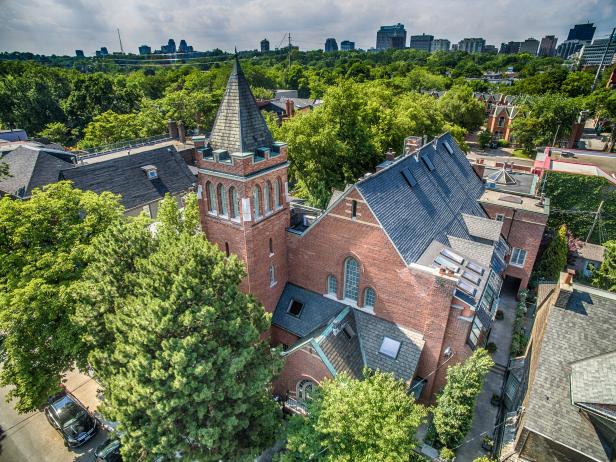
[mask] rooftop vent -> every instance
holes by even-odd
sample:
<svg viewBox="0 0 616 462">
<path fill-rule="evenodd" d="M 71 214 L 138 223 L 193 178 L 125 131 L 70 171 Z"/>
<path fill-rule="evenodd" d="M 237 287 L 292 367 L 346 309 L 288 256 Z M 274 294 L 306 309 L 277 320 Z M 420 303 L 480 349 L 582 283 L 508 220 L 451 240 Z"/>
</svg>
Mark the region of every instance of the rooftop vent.
<svg viewBox="0 0 616 462">
<path fill-rule="evenodd" d="M 417 181 L 413 175 L 409 168 L 402 170 L 402 174 L 409 185 L 409 186 L 413 187 L 417 185 Z"/>
<path fill-rule="evenodd" d="M 453 149 L 446 139 L 444 142 L 443 140 L 443 144 L 450 155 L 453 155 L 454 153 Z"/>
<path fill-rule="evenodd" d="M 433 171 L 435 168 L 434 164 L 432 162 L 427 155 L 422 155 L 422 159 L 429 171 Z"/>
<path fill-rule="evenodd" d="M 523 202 L 522 198 L 521 198 L 517 196 L 508 195 L 504 195 L 499 197 L 499 200 L 502 201 L 517 204 L 522 204 Z"/>
<path fill-rule="evenodd" d="M 158 178 L 157 168 L 153 165 L 146 165 L 141 167 L 141 168 L 145 173 L 147 177 L 149 180 L 153 180 Z"/>
</svg>

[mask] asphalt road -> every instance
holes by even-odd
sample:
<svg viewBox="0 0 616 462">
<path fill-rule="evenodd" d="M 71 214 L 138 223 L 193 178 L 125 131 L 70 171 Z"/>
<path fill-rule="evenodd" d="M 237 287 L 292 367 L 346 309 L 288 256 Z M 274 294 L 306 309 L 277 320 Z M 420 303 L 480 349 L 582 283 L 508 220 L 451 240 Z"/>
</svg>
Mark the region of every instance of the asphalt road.
<svg viewBox="0 0 616 462">
<path fill-rule="evenodd" d="M 60 435 L 50 424 L 43 413 L 18 414 L 14 409 L 12 403 L 7 403 L 6 398 L 9 388 L 0 388 L 0 437 L 0 462 L 87 462 L 94 461 L 94 451 L 106 438 L 105 431 L 99 429 L 96 436 L 79 448 L 69 449 L 64 446 L 64 441 Z M 82 379 L 82 384 L 87 379 Z"/>
</svg>

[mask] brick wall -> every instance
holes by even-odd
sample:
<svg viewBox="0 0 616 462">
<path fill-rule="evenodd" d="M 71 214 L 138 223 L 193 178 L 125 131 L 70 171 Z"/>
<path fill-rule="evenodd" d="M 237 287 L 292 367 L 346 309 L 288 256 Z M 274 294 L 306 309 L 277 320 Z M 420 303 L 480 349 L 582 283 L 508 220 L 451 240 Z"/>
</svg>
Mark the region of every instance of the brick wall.
<svg viewBox="0 0 616 462">
<path fill-rule="evenodd" d="M 311 352 L 311 347 L 305 347 L 291 354 L 286 357 L 284 366 L 280 374 L 273 384 L 273 390 L 275 394 L 286 396 L 290 392 L 294 395 L 296 390 L 297 384 L 303 380 L 308 379 L 313 381 L 318 384 L 325 378 L 332 378 L 331 374 L 316 353 Z"/>
</svg>

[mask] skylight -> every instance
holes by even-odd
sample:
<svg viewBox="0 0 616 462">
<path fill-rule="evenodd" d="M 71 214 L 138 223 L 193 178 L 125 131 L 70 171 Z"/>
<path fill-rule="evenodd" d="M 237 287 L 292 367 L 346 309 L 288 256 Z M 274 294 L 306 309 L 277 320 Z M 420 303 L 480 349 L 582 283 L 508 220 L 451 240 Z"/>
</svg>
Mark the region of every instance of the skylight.
<svg viewBox="0 0 616 462">
<path fill-rule="evenodd" d="M 423 155 L 425 156 L 422 156 L 422 159 L 429 171 L 431 171 L 435 169 L 435 167 L 434 165 L 427 155 Z"/>
<path fill-rule="evenodd" d="M 474 272 L 464 271 L 462 275 L 463 277 L 471 282 L 476 285 L 479 285 L 481 280 Z"/>
<path fill-rule="evenodd" d="M 417 181 L 411 172 L 410 169 L 406 168 L 401 172 L 404 177 L 409 185 L 409 186 L 413 187 L 417 185 Z"/>
<path fill-rule="evenodd" d="M 304 305 L 303 303 L 296 300 L 292 299 L 289 305 L 288 312 L 290 314 L 296 317 L 300 317 L 301 313 L 303 309 Z"/>
<path fill-rule="evenodd" d="M 446 248 L 443 248 L 440 253 L 444 256 L 459 264 L 465 263 L 464 262 L 464 258 L 461 256 L 450 250 Z"/>
<path fill-rule="evenodd" d="M 400 347 L 401 343 L 386 336 L 383 339 L 379 352 L 380 353 L 385 355 L 391 358 L 396 359 L 399 352 Z"/>
<path fill-rule="evenodd" d="M 452 148 L 446 139 L 444 142 L 443 140 L 443 144 L 450 155 L 453 155 L 454 152 Z"/>
<path fill-rule="evenodd" d="M 464 281 L 460 280 L 457 285 L 460 289 L 469 295 L 474 297 L 477 291 L 477 289 Z"/>
<path fill-rule="evenodd" d="M 459 266 L 456 265 L 448 260 L 447 260 L 441 256 L 438 256 L 434 261 L 434 263 L 441 267 L 445 267 L 445 268 L 457 273 L 459 270 Z"/>
<path fill-rule="evenodd" d="M 467 268 L 471 270 L 480 275 L 480 276 L 484 274 L 484 268 L 477 264 L 473 262 L 469 262 L 467 265 Z"/>
</svg>

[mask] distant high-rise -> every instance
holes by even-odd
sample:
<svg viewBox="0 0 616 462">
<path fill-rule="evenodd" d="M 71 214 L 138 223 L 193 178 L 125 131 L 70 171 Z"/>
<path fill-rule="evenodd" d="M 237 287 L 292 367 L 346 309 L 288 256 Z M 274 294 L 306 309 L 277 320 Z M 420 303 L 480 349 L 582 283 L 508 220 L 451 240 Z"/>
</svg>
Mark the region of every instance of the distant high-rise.
<svg viewBox="0 0 616 462">
<path fill-rule="evenodd" d="M 139 49 L 139 54 L 142 55 L 147 55 L 151 54 L 151 47 L 147 45 L 143 44 L 145 45 L 141 45 L 138 49 Z"/>
<path fill-rule="evenodd" d="M 511 41 L 507 42 L 509 43 L 501 43 L 499 53 L 506 54 L 514 54 L 519 52 L 520 50 L 521 42 Z"/>
<path fill-rule="evenodd" d="M 108 49 L 105 47 L 101 47 L 99 51 L 98 49 L 95 53 L 97 57 L 101 57 L 109 55 Z"/>
<path fill-rule="evenodd" d="M 270 50 L 270 43 L 265 37 L 260 43 L 260 49 L 262 53 L 271 51 Z"/>
<path fill-rule="evenodd" d="M 589 42 L 593 39 L 596 28 L 593 23 L 589 23 L 585 24 L 578 24 L 573 27 L 569 32 L 567 40 L 579 40 Z"/>
<path fill-rule="evenodd" d="M 432 41 L 434 40 L 434 36 L 430 35 L 426 35 L 424 32 L 420 35 L 412 35 L 410 38 L 410 43 L 409 48 L 426 52 L 430 52 L 431 48 Z"/>
<path fill-rule="evenodd" d="M 582 49 L 586 42 L 579 40 L 566 40 L 558 46 L 556 51 L 556 55 L 564 59 L 568 59 L 572 55 Z"/>
<path fill-rule="evenodd" d="M 326 40 L 324 50 L 325 48 L 325 52 L 333 52 L 338 51 L 338 46 L 335 38 L 327 38 Z"/>
<path fill-rule="evenodd" d="M 83 51 L 84 50 L 75 50 L 75 55 L 77 58 L 81 58 L 85 57 L 85 55 Z"/>
<path fill-rule="evenodd" d="M 176 48 L 175 40 L 170 38 L 167 45 L 162 45 L 161 48 L 161 52 L 164 53 L 176 53 L 177 49 Z"/>
<path fill-rule="evenodd" d="M 498 50 L 495 45 L 485 45 L 483 51 L 485 53 L 498 53 Z"/>
<path fill-rule="evenodd" d="M 355 49 L 355 42 L 347 40 L 345 40 L 341 42 L 340 46 L 340 50 L 343 51 L 350 51 Z"/>
<path fill-rule="evenodd" d="M 186 41 L 183 38 L 180 42 L 178 49 L 178 52 L 181 53 L 185 53 L 189 52 L 189 48 Z"/>
<path fill-rule="evenodd" d="M 589 46 L 588 44 L 583 47 L 580 59 L 580 64 L 584 66 L 598 66 L 601 64 L 606 65 L 610 65 L 614 58 L 616 51 L 616 41 L 612 41 L 608 48 L 609 39 L 596 39 Z"/>
<path fill-rule="evenodd" d="M 538 56 L 554 56 L 556 52 L 556 45 L 558 39 L 553 35 L 547 35 L 541 39 L 541 42 L 539 47 Z"/>
<path fill-rule="evenodd" d="M 523 42 L 521 43 L 519 52 L 522 53 L 527 53 L 532 55 L 536 55 L 539 47 L 539 41 L 536 39 L 532 38 L 528 38 Z"/>
<path fill-rule="evenodd" d="M 451 46 L 451 42 L 449 40 L 445 39 L 434 39 L 432 42 L 430 50 L 431 52 L 442 51 L 449 51 Z"/>
<path fill-rule="evenodd" d="M 403 24 L 399 23 L 391 26 L 382 26 L 377 32 L 376 45 L 376 49 L 381 50 L 393 48 L 398 49 L 404 49 L 406 46 L 406 41 L 407 33 Z"/>
<path fill-rule="evenodd" d="M 468 53 L 479 53 L 483 52 L 485 45 L 485 39 L 478 37 L 480 38 L 465 38 L 458 43 L 458 50 L 467 52 Z"/>
</svg>

